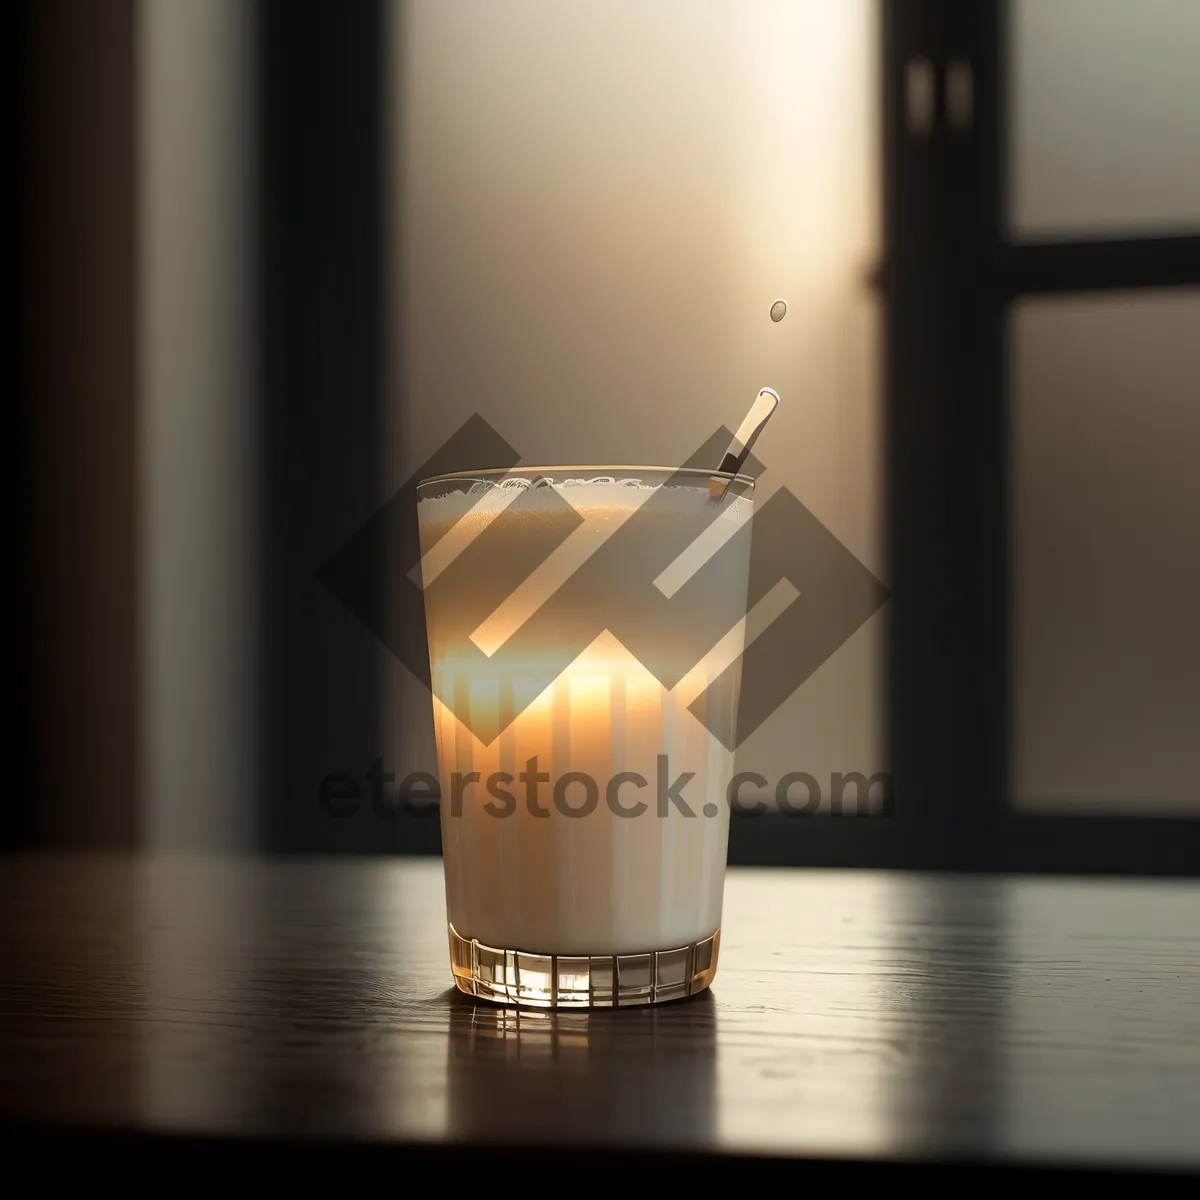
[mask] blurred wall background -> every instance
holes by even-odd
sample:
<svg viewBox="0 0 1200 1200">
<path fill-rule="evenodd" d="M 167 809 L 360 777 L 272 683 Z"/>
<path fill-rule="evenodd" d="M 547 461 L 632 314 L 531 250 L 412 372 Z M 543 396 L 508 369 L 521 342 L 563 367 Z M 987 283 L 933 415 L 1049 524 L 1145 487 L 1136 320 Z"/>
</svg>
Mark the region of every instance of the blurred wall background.
<svg viewBox="0 0 1200 1200">
<path fill-rule="evenodd" d="M 13 243 L 19 405 L 14 514 L 23 620 L 17 638 L 20 764 L 4 844 L 381 852 L 436 846 L 430 826 L 378 819 L 331 821 L 316 801 L 327 773 L 428 769 L 434 762 L 428 696 L 316 582 L 316 570 L 471 413 L 478 411 L 530 461 L 678 461 L 769 383 L 784 399 L 763 446 L 762 496 L 788 487 L 885 583 L 885 462 L 913 449 L 883 417 L 924 403 L 883 376 L 885 294 L 871 281 L 882 252 L 884 122 L 911 120 L 906 158 L 922 169 L 970 144 L 971 76 L 928 75 L 928 124 L 884 80 L 922 79 L 921 61 L 888 75 L 886 27 L 905 20 L 943 49 L 982 12 L 997 18 L 976 66 L 1001 62 L 1005 174 L 995 177 L 1005 253 L 1033 245 L 1031 291 L 1006 311 L 1001 409 L 1007 546 L 1005 813 L 1105 815 L 1118 848 L 1126 815 L 1166 820 L 1200 809 L 1190 758 L 1200 685 L 1196 394 L 1197 236 L 1200 231 L 1200 7 L 1186 0 L 881 5 L 873 0 L 615 3 L 262 0 L 21 0 L 9 7 L 12 137 L 19 178 Z M 862 627 L 742 749 L 744 770 L 873 773 L 891 766 L 887 732 L 907 698 L 885 711 L 887 609 Z M 1002 551 L 981 536 L 959 564 L 959 581 Z M 967 623 L 937 625 L 949 657 L 976 636 Z M 949 222 L 969 205 L 951 189 L 934 198 Z M 1061 263 L 1088 261 L 1080 286 L 1062 287 Z M 976 804 L 968 779 L 951 783 L 956 807 Z M 964 683 L 949 707 L 970 708 L 980 697 Z M 1081 826 L 1060 827 L 1064 863 Z M 778 295 L 790 305 L 778 326 L 766 314 Z"/>
<path fill-rule="evenodd" d="M 247 845 L 255 833 L 259 790 L 260 692 L 257 654 L 262 550 L 258 499 L 256 182 L 257 116 L 253 12 L 242 0 L 207 0 L 203 3 L 142 3 L 136 7 L 137 119 L 137 277 L 139 540 L 143 720 L 140 732 L 142 830 L 147 847 L 220 849 Z"/>
<path fill-rule="evenodd" d="M 393 7 L 392 171 L 393 327 L 402 351 L 391 378 L 384 472 L 397 487 L 476 411 L 531 463 L 680 463 L 720 426 L 735 427 L 760 387 L 775 386 L 783 402 L 756 452 L 765 464 L 758 501 L 787 486 L 873 573 L 883 578 L 882 461 L 877 295 L 868 282 L 879 253 L 878 27 L 872 0 L 768 0 L 746 7 L 721 0 L 591 3 L 411 0 Z M 886 770 L 882 692 L 886 614 L 880 611 L 843 646 L 739 750 L 739 766 L 773 779 L 806 770 L 827 783 L 833 772 Z M 428 699 L 402 665 L 388 661 L 390 760 L 412 769 L 435 769 Z M 789 314 L 777 325 L 767 315 L 775 297 L 787 298 Z"/>
<path fill-rule="evenodd" d="M 138 12 L 133 0 L 97 5 L 52 1 L 13 7 L 7 17 L 21 51 L 14 87 L 18 301 L 19 431 L 17 521 L 20 691 L 27 713 L 16 788 L 11 789 L 7 840 L 105 847 L 125 846 L 139 839 L 143 700 L 139 686 L 142 620 L 138 526 L 143 498 L 140 491 L 136 253 L 138 240 L 136 27 Z"/>
<path fill-rule="evenodd" d="M 380 237 L 385 5 L 369 0 L 346 11 L 316 0 L 92 3 L 29 0 L 10 14 L 20 71 L 13 92 L 15 156 L 21 164 L 17 255 L 21 440 L 18 532 L 25 622 L 19 656 L 27 718 L 9 844 L 308 850 L 395 845 L 378 833 L 330 825 L 315 803 L 322 774 L 379 753 L 378 647 L 351 624 L 314 579 L 321 562 L 379 501 L 381 285 L 387 261 Z"/>
</svg>

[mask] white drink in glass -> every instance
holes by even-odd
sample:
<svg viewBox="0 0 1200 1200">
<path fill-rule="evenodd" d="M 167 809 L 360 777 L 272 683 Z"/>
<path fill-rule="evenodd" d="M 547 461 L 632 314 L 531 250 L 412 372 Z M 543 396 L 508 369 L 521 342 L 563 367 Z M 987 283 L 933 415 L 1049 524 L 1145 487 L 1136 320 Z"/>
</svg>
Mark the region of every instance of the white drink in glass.
<svg viewBox="0 0 1200 1200">
<path fill-rule="evenodd" d="M 542 473 L 531 471 L 498 487 L 479 473 L 423 484 L 417 508 L 425 575 L 467 549 L 504 510 L 503 535 L 487 541 L 488 553 L 524 559 L 522 540 L 546 537 L 558 522 L 563 544 L 465 641 L 454 595 L 434 592 L 424 579 L 439 774 L 447 904 L 456 984 L 472 994 L 504 1002 L 547 1005 L 647 1003 L 702 991 L 715 973 L 727 846 L 733 752 L 688 707 L 703 694 L 708 725 L 731 730 L 736 719 L 738 672 L 725 670 L 742 655 L 749 560 L 750 481 L 739 479 L 719 501 L 711 498 L 707 473 L 674 473 L 661 469 L 544 469 L 550 486 L 523 487 Z M 724 542 L 722 570 L 702 602 L 729 616 L 729 626 L 709 654 L 695 662 L 694 639 L 679 637 L 679 662 L 671 663 L 674 630 L 650 631 L 671 669 L 667 687 L 608 631 L 598 634 L 548 685 L 533 652 L 495 667 L 477 652 L 497 649 L 569 575 L 653 495 L 657 502 L 624 531 L 630 562 L 578 599 L 601 614 L 630 610 L 646 587 L 637 564 L 676 557 L 669 548 L 689 547 L 669 572 L 678 588 Z M 493 711 L 503 692 L 522 712 L 487 745 L 459 717 Z M 562 652 L 553 623 L 545 630 L 544 650 Z"/>
</svg>

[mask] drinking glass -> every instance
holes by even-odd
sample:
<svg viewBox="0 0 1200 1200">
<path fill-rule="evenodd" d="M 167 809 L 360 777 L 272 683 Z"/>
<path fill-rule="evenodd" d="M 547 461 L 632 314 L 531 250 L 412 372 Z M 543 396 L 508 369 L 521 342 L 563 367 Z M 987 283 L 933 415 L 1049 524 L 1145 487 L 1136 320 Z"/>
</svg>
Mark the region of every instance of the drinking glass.
<svg viewBox="0 0 1200 1200">
<path fill-rule="evenodd" d="M 737 710 L 748 586 L 753 479 L 688 468 L 595 466 L 464 472 L 424 481 L 418 486 L 418 522 L 438 764 L 451 967 L 457 988 L 483 1000 L 539 1007 L 626 1007 L 680 999 L 707 989 L 717 969 Z"/>
</svg>

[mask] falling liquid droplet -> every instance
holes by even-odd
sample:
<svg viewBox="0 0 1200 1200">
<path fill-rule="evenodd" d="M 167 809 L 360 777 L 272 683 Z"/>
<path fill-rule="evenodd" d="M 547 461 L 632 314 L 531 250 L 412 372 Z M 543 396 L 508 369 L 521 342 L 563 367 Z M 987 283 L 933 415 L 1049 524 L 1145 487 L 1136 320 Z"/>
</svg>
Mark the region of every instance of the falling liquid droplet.
<svg viewBox="0 0 1200 1200">
<path fill-rule="evenodd" d="M 772 305 L 770 309 L 770 316 L 772 321 L 776 323 L 781 322 L 787 311 L 787 305 L 785 300 L 781 299 L 777 299 Z"/>
</svg>

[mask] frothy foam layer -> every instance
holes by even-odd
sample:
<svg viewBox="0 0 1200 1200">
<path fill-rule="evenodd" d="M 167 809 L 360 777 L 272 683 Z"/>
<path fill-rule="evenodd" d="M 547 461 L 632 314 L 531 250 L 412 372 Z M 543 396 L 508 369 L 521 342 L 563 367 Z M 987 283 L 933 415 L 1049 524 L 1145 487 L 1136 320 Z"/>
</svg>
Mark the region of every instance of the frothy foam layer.
<svg viewBox="0 0 1200 1200">
<path fill-rule="evenodd" d="M 532 487 L 500 485 L 421 499 L 417 507 L 424 561 L 421 568 L 422 586 L 428 586 L 503 513 L 506 521 L 504 544 L 511 553 L 519 552 L 521 543 L 568 533 L 570 542 L 556 555 L 563 569 L 577 568 L 653 497 L 653 510 L 640 515 L 634 553 L 653 555 L 653 542 L 683 547 L 694 542 L 690 557 L 700 564 L 752 517 L 753 505 L 749 498 L 728 494 L 714 502 L 706 488 L 691 486 L 631 486 L 624 482 L 591 480 Z"/>
<path fill-rule="evenodd" d="M 636 511 L 654 495 L 656 512 L 696 516 L 706 523 L 713 519 L 740 523 L 750 518 L 753 505 L 748 498 L 727 493 L 720 501 L 713 501 L 707 488 L 684 485 L 660 486 L 640 484 L 636 481 L 570 480 L 534 486 L 520 480 L 422 498 L 418 506 L 419 520 L 430 529 L 461 521 L 484 526 L 502 511 L 525 514 L 535 521 L 540 514 L 561 515 L 564 499 L 581 517 L 599 519 L 625 517 Z"/>
</svg>

